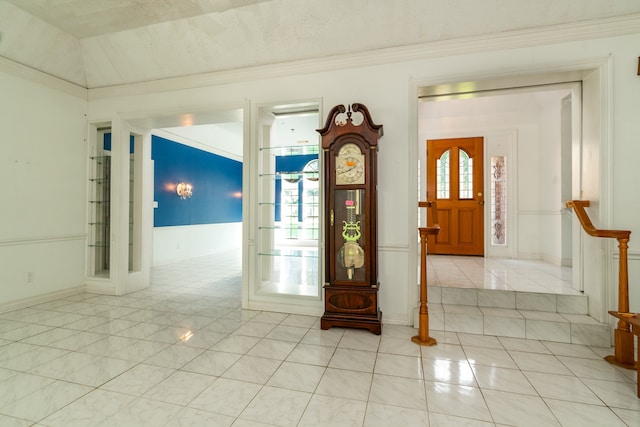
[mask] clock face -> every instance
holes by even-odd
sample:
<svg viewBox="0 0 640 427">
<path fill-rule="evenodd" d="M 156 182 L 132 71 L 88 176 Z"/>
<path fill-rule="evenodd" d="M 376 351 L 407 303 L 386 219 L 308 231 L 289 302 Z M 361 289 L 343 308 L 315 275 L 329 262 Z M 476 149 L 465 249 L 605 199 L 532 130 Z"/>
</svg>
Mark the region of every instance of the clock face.
<svg viewBox="0 0 640 427">
<path fill-rule="evenodd" d="M 352 143 L 348 143 L 341 148 L 336 157 L 336 166 L 335 170 L 336 176 L 336 185 L 360 184 L 364 184 L 365 175 L 364 156 L 357 145 Z"/>
</svg>

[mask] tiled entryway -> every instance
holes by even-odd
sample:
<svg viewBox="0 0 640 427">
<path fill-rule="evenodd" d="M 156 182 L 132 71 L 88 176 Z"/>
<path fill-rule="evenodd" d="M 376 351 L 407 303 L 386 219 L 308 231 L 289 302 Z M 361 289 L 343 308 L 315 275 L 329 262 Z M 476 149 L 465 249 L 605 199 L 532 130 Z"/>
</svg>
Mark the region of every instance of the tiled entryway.
<svg viewBox="0 0 640 427">
<path fill-rule="evenodd" d="M 455 256 L 428 255 L 427 262 L 430 320 L 430 328 L 436 330 L 518 338 L 527 338 L 569 343 L 603 346 L 611 345 L 613 326 L 605 322 L 600 322 L 588 315 L 588 297 L 572 287 L 572 268 L 562 267 L 541 261 Z"/>
<path fill-rule="evenodd" d="M 613 350 L 594 346 L 453 332 L 432 332 L 439 345 L 421 348 L 409 340 L 416 332 L 412 327 L 384 325 L 381 337 L 359 330 L 340 329 L 319 330 L 319 318 L 240 309 L 239 257 L 235 254 L 223 254 L 155 268 L 151 288 L 122 297 L 83 294 L 0 314 L 0 426 L 236 426 L 528 426 L 640 426 L 640 402 L 635 393 L 635 372 L 611 366 L 601 358 Z"/>
</svg>

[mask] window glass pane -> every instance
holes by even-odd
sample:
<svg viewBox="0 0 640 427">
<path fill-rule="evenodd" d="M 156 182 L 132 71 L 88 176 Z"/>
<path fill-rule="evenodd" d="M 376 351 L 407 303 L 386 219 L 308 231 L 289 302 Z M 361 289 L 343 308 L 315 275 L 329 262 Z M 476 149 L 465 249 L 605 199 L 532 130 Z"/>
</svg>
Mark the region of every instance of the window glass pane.
<svg viewBox="0 0 640 427">
<path fill-rule="evenodd" d="M 491 163 L 491 244 L 496 246 L 500 245 L 502 246 L 506 245 L 507 219 L 507 195 L 506 191 L 507 187 L 506 164 L 506 160 L 505 156 L 491 156 Z"/>
<path fill-rule="evenodd" d="M 281 215 L 282 229 L 284 233 L 283 237 L 286 239 L 298 239 L 298 203 L 299 201 L 298 186 L 299 188 L 297 174 L 291 174 L 291 176 L 296 176 L 296 178 L 287 177 L 283 177 L 281 198 L 282 204 L 282 211 Z"/>
<path fill-rule="evenodd" d="M 464 150 L 460 150 L 459 155 L 459 199 L 473 199 L 473 160 Z"/>
<path fill-rule="evenodd" d="M 448 150 L 442 154 L 440 158 L 437 159 L 436 164 L 437 198 L 440 199 L 446 199 L 450 198 L 450 150 Z"/>
<path fill-rule="evenodd" d="M 303 193 L 303 225 L 302 230 L 303 232 L 302 239 L 318 240 L 319 216 L 319 184 L 318 161 L 319 160 L 315 159 L 307 163 L 303 169 L 304 177 L 302 181 Z"/>
</svg>

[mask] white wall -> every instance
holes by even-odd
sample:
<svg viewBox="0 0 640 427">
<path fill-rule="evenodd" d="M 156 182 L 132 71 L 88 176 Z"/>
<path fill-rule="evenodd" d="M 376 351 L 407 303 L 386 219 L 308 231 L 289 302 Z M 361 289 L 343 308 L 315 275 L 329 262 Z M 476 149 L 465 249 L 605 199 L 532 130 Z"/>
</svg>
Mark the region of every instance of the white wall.
<svg viewBox="0 0 640 427">
<path fill-rule="evenodd" d="M 562 99 L 567 92 L 559 92 L 557 96 L 546 100 L 544 106 L 540 106 L 538 115 L 539 137 L 538 141 L 539 151 L 539 193 L 540 206 L 538 211 L 541 215 L 540 233 L 541 251 L 542 259 L 557 265 L 562 265 L 562 215 L 563 203 L 561 189 L 562 191 L 561 120 L 561 113 Z"/>
<path fill-rule="evenodd" d="M 238 73 L 234 83 L 222 84 L 213 74 L 208 85 L 206 75 L 193 82 L 188 79 L 89 91 L 92 116 L 103 117 L 118 111 L 148 111 L 150 115 L 162 110 L 175 111 L 177 107 L 219 110 L 225 107 L 236 108 L 248 100 L 252 106 L 322 98 L 322 117 L 336 104 L 359 102 L 368 106 L 375 122 L 384 124 L 384 135 L 380 142 L 379 159 L 379 216 L 380 300 L 385 320 L 390 323 L 410 323 L 409 307 L 417 278 L 412 259 L 415 255 L 416 238 L 415 213 L 417 198 L 417 167 L 414 163 L 417 153 L 417 131 L 412 128 L 411 110 L 417 111 L 411 85 L 425 85 L 503 75 L 586 68 L 602 64 L 610 56 L 614 68 L 626 66 L 628 73 L 618 75 L 612 93 L 614 99 L 624 91 L 625 102 L 617 108 L 635 110 L 635 101 L 625 95 L 640 83 L 631 66 L 637 59 L 636 47 L 640 41 L 640 35 L 575 42 L 558 42 L 543 46 L 506 49 L 496 44 L 476 53 L 459 53 L 463 45 L 450 47 L 450 52 L 439 51 L 440 56 L 421 55 L 420 51 L 411 49 L 394 51 L 395 62 L 385 64 L 379 53 L 338 62 L 315 61 L 266 67 L 249 74 Z M 540 205 L 539 169 L 541 153 L 535 143 L 540 136 L 539 123 L 535 120 L 520 126 L 519 146 L 520 172 L 532 176 L 519 187 L 519 210 L 533 213 Z M 616 139 L 616 156 L 635 153 L 638 149 L 627 127 L 638 127 L 633 120 L 622 122 L 617 120 L 612 123 L 616 135 L 627 135 L 626 139 Z M 520 252 L 540 254 L 540 243 L 529 246 L 529 242 L 537 242 L 528 219 L 538 228 L 539 216 L 522 217 Z M 634 167 L 626 169 L 615 168 L 612 172 L 615 182 L 632 190 L 632 182 L 638 181 Z M 634 202 L 621 198 L 615 200 L 614 210 L 623 209 Z M 247 182 L 243 194 L 245 200 L 250 200 L 255 183 Z M 634 217 L 623 226 L 640 230 L 640 217 Z M 252 153 L 245 152 L 245 161 L 257 152 L 255 145 L 251 145 Z M 467 52 L 474 48 L 464 44 Z M 250 241 L 255 234 L 244 237 Z M 548 31 L 545 37 L 554 37 Z M 253 135 L 250 144 L 256 144 Z M 532 41 L 522 41 L 524 46 Z"/>
<path fill-rule="evenodd" d="M 555 70 L 582 69 L 610 61 L 612 81 L 603 89 L 610 92 L 610 127 L 602 135 L 611 148 L 611 159 L 617 163 L 602 179 L 606 181 L 603 190 L 612 202 L 609 216 L 602 217 L 601 228 L 622 228 L 634 231 L 630 247 L 630 271 L 637 271 L 640 251 L 633 237 L 640 231 L 639 203 L 634 191 L 638 176 L 635 159 L 640 157 L 640 122 L 636 118 L 640 79 L 636 74 L 640 34 L 575 41 L 571 33 L 544 29 L 544 46 L 534 30 L 505 37 L 467 40 L 434 46 L 409 47 L 329 60 L 311 60 L 222 74 L 172 80 L 89 90 L 89 120 L 105 120 L 119 113 L 122 117 L 173 113 L 198 109 L 222 110 L 309 99 L 322 99 L 322 117 L 336 104 L 359 102 L 368 106 L 375 122 L 384 124 L 385 135 L 380 142 L 379 161 L 379 218 L 380 300 L 385 322 L 410 324 L 417 272 L 415 268 L 416 236 L 417 168 L 415 164 L 417 146 L 415 86 Z M 0 76 L 2 94 L 0 121 L 9 141 L 0 145 L 1 182 L 20 182 L 23 193 L 38 196 L 5 198 L 2 203 L 3 221 L 0 226 L 3 302 L 73 287 L 82 283 L 85 222 L 86 168 L 84 100 L 70 94 L 64 84 L 54 90 L 42 84 L 30 82 L 3 72 Z M 19 282 L 29 261 L 38 264 L 33 287 L 20 287 Z M 632 291 L 631 309 L 640 310 L 640 292 Z M 247 181 L 243 196 L 250 201 L 253 183 Z M 28 255 L 15 249 L 24 244 L 33 246 Z M 520 191 L 537 194 L 535 185 L 528 185 Z M 58 248 L 60 238 L 74 248 Z M 56 245 L 56 250 L 49 250 L 48 244 Z"/>
<path fill-rule="evenodd" d="M 217 253 L 242 248 L 242 222 L 237 223 L 215 224 L 209 224 L 186 226 L 162 227 L 155 227 L 153 233 L 153 262 L 154 266 Z"/>
<path fill-rule="evenodd" d="M 0 312 L 21 300 L 76 291 L 83 283 L 85 273 L 87 176 L 86 169 L 86 91 L 53 79 L 3 60 L 0 64 L 0 129 L 2 133 L 0 148 L 0 179 L 4 190 L 0 202 Z"/>
</svg>

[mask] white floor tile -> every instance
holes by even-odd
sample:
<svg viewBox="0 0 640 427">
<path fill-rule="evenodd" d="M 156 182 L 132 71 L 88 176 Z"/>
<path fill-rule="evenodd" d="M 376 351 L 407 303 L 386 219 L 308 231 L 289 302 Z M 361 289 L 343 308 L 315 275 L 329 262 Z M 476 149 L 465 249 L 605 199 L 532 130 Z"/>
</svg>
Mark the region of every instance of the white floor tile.
<svg viewBox="0 0 640 427">
<path fill-rule="evenodd" d="M 536 389 L 530 384 L 528 377 L 523 374 L 520 370 L 495 367 L 491 366 L 473 365 L 472 368 L 480 388 L 532 395 L 537 395 Z"/>
<path fill-rule="evenodd" d="M 472 369 L 470 365 L 466 360 L 462 361 L 455 361 L 444 359 L 435 359 L 437 360 L 423 358 L 423 371 L 424 379 L 428 381 L 442 382 L 452 384 L 465 385 L 474 387 L 478 386 Z"/>
<path fill-rule="evenodd" d="M 105 390 L 138 396 L 141 396 L 153 387 L 154 387 L 175 372 L 175 370 L 151 365 L 139 364 L 100 387 Z"/>
<path fill-rule="evenodd" d="M 262 387 L 261 385 L 229 379 L 219 378 L 190 403 L 189 406 L 195 408 L 235 417 L 239 416 L 249 403 L 256 395 Z"/>
<path fill-rule="evenodd" d="M 240 415 L 240 418 L 252 420 L 280 426 L 296 426 L 306 408 L 308 403 L 312 396 L 310 393 L 293 390 L 264 386 L 247 407 Z"/>
<path fill-rule="evenodd" d="M 546 399 L 544 400 L 563 427 L 599 427 L 603 426 L 612 427 L 623 427 L 628 425 L 609 408 L 602 406 L 592 405 L 570 402 L 563 400 Z"/>
<path fill-rule="evenodd" d="M 339 369 L 327 368 L 316 390 L 316 394 L 320 394 L 349 399 L 367 401 L 371 387 L 372 375 L 371 373 L 351 371 Z"/>
<path fill-rule="evenodd" d="M 199 427 L 203 426 L 212 427 L 230 427 L 236 418 L 202 410 L 189 408 L 184 408 L 169 421 L 166 427 Z"/>
<path fill-rule="evenodd" d="M 569 376 L 535 372 L 525 372 L 524 374 L 542 398 L 559 399 L 574 402 L 591 404 L 592 405 L 602 405 L 601 401 L 584 383 L 574 376 Z"/>
<path fill-rule="evenodd" d="M 374 370 L 374 366 L 377 366 L 376 361 L 376 352 L 338 348 L 335 352 L 328 366 L 332 368 L 366 372 L 372 373 Z"/>
<path fill-rule="evenodd" d="M 258 383 L 259 384 L 265 384 L 270 378 L 280 365 L 282 361 L 272 359 L 250 356 L 242 356 L 237 362 L 223 373 L 222 376 L 226 378 Z"/>
<path fill-rule="evenodd" d="M 491 415 L 479 388 L 445 383 L 425 381 L 428 408 L 429 412 L 451 415 L 483 421 L 492 421 Z"/>
<path fill-rule="evenodd" d="M 267 385 L 300 391 L 311 392 L 315 391 L 325 371 L 324 367 L 298 363 L 284 362 L 279 367 L 267 383 Z"/>
<path fill-rule="evenodd" d="M 540 397 L 492 390 L 484 390 L 483 392 L 488 406 L 494 421 L 498 424 L 512 425 L 525 427 L 530 426 L 534 427 L 545 426 L 560 426 L 560 424 L 544 402 Z"/>
<path fill-rule="evenodd" d="M 369 427 L 386 427 L 394 425 L 403 426 L 424 426 L 429 425 L 429 415 L 427 411 L 405 408 L 389 405 L 380 404 L 371 402 L 367 405 L 364 426 Z"/>
<path fill-rule="evenodd" d="M 415 379 L 374 374 L 371 386 L 371 393 L 368 401 L 377 403 L 419 410 L 426 410 L 426 398 L 424 390 L 424 381 Z"/>
<path fill-rule="evenodd" d="M 430 297 L 431 335 L 439 344 L 425 348 L 410 341 L 417 331 L 410 326 L 384 325 L 381 337 L 359 329 L 334 328 L 320 331 L 319 317 L 241 309 L 240 253 L 199 258 L 153 268 L 151 287 L 125 296 L 78 294 L 0 315 L 0 425 L 37 427 L 188 426 L 264 427 L 268 425 L 439 426 L 595 426 L 640 425 L 640 401 L 636 396 L 635 372 L 615 367 L 601 359 L 613 351 L 607 344 L 597 347 L 560 342 L 567 336 L 579 341 L 590 337 L 595 330 L 577 329 L 602 327 L 584 314 L 587 300 L 571 291 L 568 271 L 535 261 L 429 256 Z M 537 338 L 503 337 L 521 332 L 503 325 L 515 321 L 524 322 L 526 335 Z M 489 291 L 500 290 L 496 299 L 489 300 Z M 526 289 L 536 295 L 519 294 Z"/>
<path fill-rule="evenodd" d="M 298 425 L 300 427 L 329 426 L 357 426 L 362 425 L 367 406 L 365 402 L 352 400 L 336 397 L 314 394 Z"/>
<path fill-rule="evenodd" d="M 388 375 L 406 378 L 420 379 L 424 379 L 422 368 L 422 361 L 420 357 L 407 356 L 383 353 L 378 353 L 375 366 L 374 373 L 382 375 Z"/>
<path fill-rule="evenodd" d="M 149 390 L 144 395 L 144 397 L 169 403 L 174 403 L 180 405 L 187 405 L 204 390 L 212 384 L 217 377 L 189 372 L 177 371 Z"/>
</svg>

